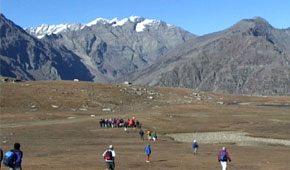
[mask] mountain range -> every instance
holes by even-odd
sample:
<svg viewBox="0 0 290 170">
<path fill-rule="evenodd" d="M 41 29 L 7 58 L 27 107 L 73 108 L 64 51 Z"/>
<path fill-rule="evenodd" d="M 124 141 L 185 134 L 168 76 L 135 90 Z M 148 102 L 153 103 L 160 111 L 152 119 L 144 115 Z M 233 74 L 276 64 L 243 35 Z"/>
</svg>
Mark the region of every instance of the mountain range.
<svg viewBox="0 0 290 170">
<path fill-rule="evenodd" d="M 87 24 L 64 24 L 51 26 L 45 25 L 35 28 L 29 28 L 23 29 L 1 15 L 1 76 L 15 77 L 26 80 L 71 80 L 76 78 L 81 80 L 110 83 L 120 83 L 124 81 L 130 81 L 135 84 L 155 86 L 162 86 L 181 87 L 207 91 L 254 95 L 290 95 L 290 29 L 277 29 L 271 26 L 265 19 L 257 17 L 243 20 L 224 30 L 202 36 L 196 36 L 180 28 L 158 20 L 151 20 L 139 17 L 131 17 L 120 20 L 114 19 L 110 21 L 105 19 L 99 18 Z"/>
<path fill-rule="evenodd" d="M 267 95 L 290 95 L 290 29 L 279 30 L 272 27 L 268 22 L 261 18 L 243 20 L 225 30 L 207 35 L 199 37 L 177 48 L 172 52 L 166 55 L 166 60 L 160 61 L 152 65 L 146 69 L 132 75 L 132 79 L 136 84 L 166 86 L 183 87 L 195 89 L 199 90 L 224 92 L 234 94 Z"/>
</svg>

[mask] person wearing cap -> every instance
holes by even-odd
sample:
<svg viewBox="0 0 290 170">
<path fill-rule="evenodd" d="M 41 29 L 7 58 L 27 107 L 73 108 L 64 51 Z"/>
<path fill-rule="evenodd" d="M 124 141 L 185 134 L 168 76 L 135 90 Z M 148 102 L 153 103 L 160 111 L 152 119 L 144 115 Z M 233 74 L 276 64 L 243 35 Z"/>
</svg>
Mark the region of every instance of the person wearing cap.
<svg viewBox="0 0 290 170">
<path fill-rule="evenodd" d="M 198 147 L 198 144 L 196 140 L 194 140 L 192 146 L 194 153 L 194 155 L 197 155 L 198 149 L 199 145 Z"/>
<path fill-rule="evenodd" d="M 116 155 L 113 145 L 109 145 L 108 149 L 103 153 L 103 156 L 105 160 L 106 164 L 106 170 L 114 170 L 115 168 L 115 159 Z"/>
<path fill-rule="evenodd" d="M 222 167 L 222 170 L 226 170 L 227 168 L 227 163 L 228 161 L 231 162 L 231 159 L 227 151 L 226 152 L 226 147 L 222 147 L 222 149 L 219 153 L 218 156 L 218 160 L 220 163 Z"/>
</svg>

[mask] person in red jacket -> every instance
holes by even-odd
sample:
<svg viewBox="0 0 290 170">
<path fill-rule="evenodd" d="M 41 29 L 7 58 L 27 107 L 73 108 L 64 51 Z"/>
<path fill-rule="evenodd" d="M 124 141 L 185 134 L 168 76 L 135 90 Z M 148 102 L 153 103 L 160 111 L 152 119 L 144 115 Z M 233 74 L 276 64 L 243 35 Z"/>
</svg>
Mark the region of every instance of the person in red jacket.
<svg viewBox="0 0 290 170">
<path fill-rule="evenodd" d="M 219 152 L 218 156 L 218 160 L 220 163 L 222 167 L 222 170 L 226 170 L 227 168 L 227 163 L 228 161 L 231 162 L 231 159 L 228 153 L 229 152 L 227 152 L 225 147 L 224 146 L 220 152 Z"/>
</svg>

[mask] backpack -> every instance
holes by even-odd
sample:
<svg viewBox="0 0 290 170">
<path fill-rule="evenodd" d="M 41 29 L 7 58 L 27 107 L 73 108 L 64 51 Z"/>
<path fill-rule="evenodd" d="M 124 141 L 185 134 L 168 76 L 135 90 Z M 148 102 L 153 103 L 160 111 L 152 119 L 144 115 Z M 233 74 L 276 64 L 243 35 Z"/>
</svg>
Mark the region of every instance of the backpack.
<svg viewBox="0 0 290 170">
<path fill-rule="evenodd" d="M 7 151 L 4 156 L 4 160 L 3 163 L 5 166 L 12 167 L 15 165 L 21 165 L 22 160 L 22 156 L 20 152 L 19 151 L 11 150 L 12 151 Z"/>
<path fill-rule="evenodd" d="M 104 159 L 107 160 L 113 160 L 112 152 L 108 150 L 108 152 L 107 150 L 104 156 Z"/>
<path fill-rule="evenodd" d="M 5 166 L 12 167 L 16 156 L 14 152 L 12 151 L 7 151 L 4 156 L 4 159 L 3 163 Z"/>
<path fill-rule="evenodd" d="M 220 157 L 219 160 L 222 161 L 227 161 L 227 156 L 226 151 L 225 153 L 224 151 L 220 153 Z"/>
</svg>

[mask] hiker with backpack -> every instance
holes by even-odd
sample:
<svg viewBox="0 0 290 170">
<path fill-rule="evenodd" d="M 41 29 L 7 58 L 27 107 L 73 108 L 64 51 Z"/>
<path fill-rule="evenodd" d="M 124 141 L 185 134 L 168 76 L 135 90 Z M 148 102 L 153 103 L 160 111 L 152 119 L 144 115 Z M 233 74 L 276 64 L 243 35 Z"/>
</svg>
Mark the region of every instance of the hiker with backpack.
<svg viewBox="0 0 290 170">
<path fill-rule="evenodd" d="M 222 167 L 222 170 L 226 170 L 227 168 L 227 163 L 228 161 L 231 162 L 231 159 L 228 153 L 229 152 L 227 152 L 225 147 L 224 146 L 220 152 L 219 152 L 218 156 L 218 160 L 220 163 Z"/>
<path fill-rule="evenodd" d="M 4 158 L 4 162 L 3 160 L 4 165 L 8 166 L 9 168 L 9 170 L 22 170 L 22 165 L 21 167 L 22 161 L 23 153 L 20 149 L 20 145 L 19 143 L 15 143 L 14 145 L 14 149 L 6 152 Z"/>
<path fill-rule="evenodd" d="M 103 156 L 105 160 L 106 164 L 106 170 L 114 170 L 115 168 L 115 159 L 116 153 L 115 153 L 113 145 L 110 145 L 107 150 L 103 153 Z"/>
<path fill-rule="evenodd" d="M 0 149 L 0 168 L 1 170 L 1 165 L 3 158 L 3 152 L 1 148 Z"/>
<path fill-rule="evenodd" d="M 149 143 L 145 148 L 144 151 L 146 155 L 146 162 L 149 163 L 150 162 L 151 148 Z"/>
<path fill-rule="evenodd" d="M 199 145 L 198 147 L 198 144 L 196 140 L 194 140 L 192 146 L 194 153 L 194 155 L 197 155 L 198 149 Z"/>
</svg>

